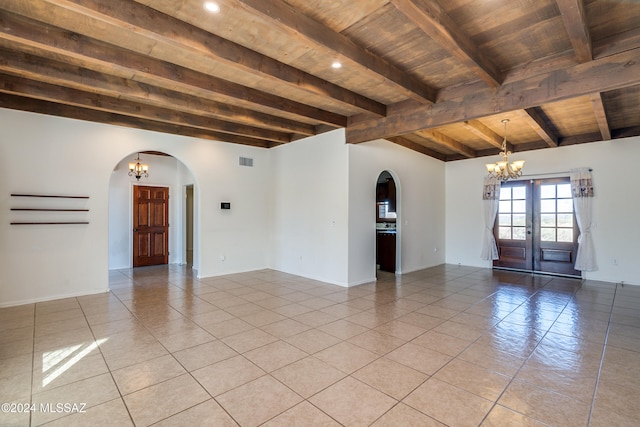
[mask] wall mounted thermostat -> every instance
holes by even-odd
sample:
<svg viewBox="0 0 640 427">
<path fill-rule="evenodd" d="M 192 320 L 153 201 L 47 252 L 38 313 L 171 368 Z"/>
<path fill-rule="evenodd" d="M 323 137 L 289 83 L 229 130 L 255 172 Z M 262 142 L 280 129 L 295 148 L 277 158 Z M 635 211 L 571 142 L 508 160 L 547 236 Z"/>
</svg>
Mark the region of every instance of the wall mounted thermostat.
<svg viewBox="0 0 640 427">
<path fill-rule="evenodd" d="M 221 202 L 220 208 L 224 210 L 229 210 L 230 208 L 230 202 Z"/>
</svg>

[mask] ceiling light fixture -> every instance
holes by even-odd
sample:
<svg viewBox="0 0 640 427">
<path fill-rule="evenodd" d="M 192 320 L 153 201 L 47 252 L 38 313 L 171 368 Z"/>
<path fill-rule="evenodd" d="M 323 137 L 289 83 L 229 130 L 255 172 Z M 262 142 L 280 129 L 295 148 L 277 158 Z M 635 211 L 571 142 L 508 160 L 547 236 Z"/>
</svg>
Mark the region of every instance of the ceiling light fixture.
<svg viewBox="0 0 640 427">
<path fill-rule="evenodd" d="M 339 61 L 334 61 L 331 66 L 331 67 L 335 69 L 339 69 L 343 66 L 342 65 Z"/>
<path fill-rule="evenodd" d="M 142 164 L 139 157 L 139 152 L 136 159 L 133 159 L 137 162 L 133 163 L 129 163 L 129 171 L 128 176 L 134 176 L 139 181 L 142 176 L 148 178 L 149 174 L 148 173 L 149 168 L 147 164 Z"/>
<path fill-rule="evenodd" d="M 204 8 L 210 12 L 215 13 L 219 13 L 220 11 L 220 6 L 217 4 L 213 2 L 205 2 L 204 4 Z"/>
<path fill-rule="evenodd" d="M 519 160 L 515 161 L 510 164 L 509 161 L 508 156 L 512 154 L 511 152 L 507 150 L 507 125 L 509 121 L 507 118 L 501 121 L 504 125 L 504 138 L 502 144 L 502 150 L 499 155 L 502 156 L 502 160 L 495 163 L 486 164 L 487 171 L 489 172 L 489 176 L 497 178 L 504 182 L 510 179 L 519 178 L 522 174 L 522 170 L 525 160 Z"/>
</svg>

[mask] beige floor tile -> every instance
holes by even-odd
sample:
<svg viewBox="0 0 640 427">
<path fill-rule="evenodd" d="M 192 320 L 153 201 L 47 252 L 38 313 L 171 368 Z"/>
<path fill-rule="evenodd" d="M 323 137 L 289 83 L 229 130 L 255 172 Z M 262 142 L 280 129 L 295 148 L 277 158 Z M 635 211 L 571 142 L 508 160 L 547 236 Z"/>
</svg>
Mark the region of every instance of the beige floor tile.
<svg viewBox="0 0 640 427">
<path fill-rule="evenodd" d="M 216 339 L 212 334 L 201 328 L 197 328 L 182 333 L 178 333 L 164 337 L 159 337 L 158 339 L 163 346 L 170 352 L 174 352 L 212 341 Z"/>
<path fill-rule="evenodd" d="M 338 320 L 318 327 L 318 329 L 328 333 L 342 340 L 346 340 L 352 337 L 364 333 L 370 329 L 366 327 L 355 323 L 350 322 L 346 320 Z"/>
<path fill-rule="evenodd" d="M 283 341 L 277 341 L 244 353 L 244 356 L 268 373 L 308 356 L 308 354 L 300 350 L 294 346 Z"/>
<path fill-rule="evenodd" d="M 108 368 L 101 354 L 90 347 L 82 347 L 69 349 L 69 351 L 64 351 L 36 353 L 33 365 L 34 369 L 33 374 L 32 393 L 37 393 L 108 372 Z"/>
<path fill-rule="evenodd" d="M 256 426 L 286 411 L 301 402 L 302 398 L 272 377 L 267 375 L 250 382 L 216 397 L 219 404 L 242 426 Z"/>
<path fill-rule="evenodd" d="M 428 376 L 404 365 L 383 357 L 373 362 L 352 374 L 353 377 L 398 400 L 401 400 L 428 378 Z"/>
<path fill-rule="evenodd" d="M 424 383 L 403 400 L 404 403 L 449 426 L 475 426 L 479 425 L 490 410 L 493 403 L 485 399 L 436 379 L 432 378 Z"/>
<path fill-rule="evenodd" d="M 190 318 L 193 322 L 199 325 L 205 325 L 222 322 L 223 321 L 229 320 L 234 318 L 234 316 L 223 310 L 219 309 L 216 309 L 208 312 L 198 314 Z"/>
<path fill-rule="evenodd" d="M 425 330 L 430 330 L 441 324 L 445 322 L 443 319 L 425 314 L 414 312 L 400 317 L 396 320 L 416 326 Z"/>
<path fill-rule="evenodd" d="M 345 373 L 311 356 L 305 358 L 272 372 L 271 375 L 305 398 L 309 397 L 331 385 L 345 377 Z"/>
<path fill-rule="evenodd" d="M 277 307 L 271 310 L 273 311 L 287 317 L 293 317 L 297 316 L 314 311 L 313 309 L 296 303 L 292 303 L 284 306 Z"/>
<path fill-rule="evenodd" d="M 405 341 L 409 341 L 426 332 L 427 331 L 423 328 L 399 321 L 400 320 L 394 320 L 375 328 L 376 331 L 390 335 L 396 337 Z"/>
<path fill-rule="evenodd" d="M 242 356 L 236 356 L 199 369 L 192 372 L 193 377 L 214 397 L 234 388 L 265 375 L 264 371 Z"/>
<path fill-rule="evenodd" d="M 306 313 L 295 316 L 293 319 L 312 327 L 318 327 L 335 321 L 340 319 L 339 317 L 321 311 L 315 310 L 317 311 L 310 311 Z"/>
<path fill-rule="evenodd" d="M 129 426 L 134 427 L 133 422 L 122 399 L 118 398 L 82 411 L 84 412 L 72 413 L 45 425 L 48 427 L 73 427 L 96 426 L 114 426 L 122 427 Z"/>
<path fill-rule="evenodd" d="M 222 408 L 215 400 L 211 399 L 206 401 L 167 418 L 155 424 L 154 427 L 196 426 L 229 427 L 237 427 L 238 425 Z"/>
<path fill-rule="evenodd" d="M 234 318 L 232 319 L 212 324 L 203 325 L 202 328 L 204 329 L 216 337 L 216 338 L 221 339 L 244 332 L 254 329 L 254 326 L 238 318 Z"/>
<path fill-rule="evenodd" d="M 30 420 L 31 414 L 30 410 L 18 410 L 24 408 L 24 403 L 29 404 L 30 395 L 13 400 L 7 400 L 0 398 L 0 404 L 5 404 L 13 405 L 9 407 L 9 411 L 4 411 L 0 412 L 0 425 L 10 427 L 26 427 L 30 426 Z M 11 410 L 15 408 L 15 411 Z"/>
<path fill-rule="evenodd" d="M 233 335 L 222 339 L 224 343 L 239 353 L 243 353 L 276 341 L 279 339 L 259 329 L 255 328 L 250 330 Z"/>
<path fill-rule="evenodd" d="M 155 359 L 150 360 L 113 371 L 112 372 L 113 377 L 122 395 L 126 395 L 142 389 L 181 375 L 186 373 L 185 369 L 170 355 L 166 355 Z"/>
<path fill-rule="evenodd" d="M 453 320 L 449 320 L 433 328 L 434 331 L 437 332 L 455 337 L 464 340 L 471 341 L 475 341 L 483 335 L 485 331 L 483 328 L 475 327 L 452 321 Z"/>
<path fill-rule="evenodd" d="M 12 377 L 20 374 L 24 374 L 28 373 L 32 371 L 32 367 L 33 357 L 30 353 L 22 355 L 4 359 L 0 359 L 0 379 Z"/>
<path fill-rule="evenodd" d="M 526 359 L 522 357 L 507 353 L 489 345 L 473 343 L 457 357 L 463 360 L 484 367 L 492 371 L 500 373 L 509 376 L 514 376 L 526 361 Z"/>
<path fill-rule="evenodd" d="M 56 388 L 44 391 L 33 395 L 32 401 L 39 409 L 42 404 L 75 404 L 79 405 L 84 404 L 87 410 L 93 407 L 120 397 L 118 390 L 110 374 L 107 373 L 82 380 Z M 69 414 L 62 412 L 48 411 L 36 411 L 32 413 L 32 425 L 39 425 L 62 417 Z"/>
<path fill-rule="evenodd" d="M 65 332 L 54 333 L 39 337 L 35 337 L 34 346 L 34 351 L 56 351 L 65 348 L 70 348 L 81 345 L 90 345 L 95 342 L 93 335 L 89 327 L 87 326 L 78 329 L 63 331 Z"/>
<path fill-rule="evenodd" d="M 187 371 L 192 371 L 212 364 L 238 355 L 238 353 L 220 341 L 216 340 L 173 353 L 173 355 Z"/>
<path fill-rule="evenodd" d="M 344 425 L 353 426 L 366 426 L 372 423 L 397 403 L 396 400 L 353 378 L 347 377 L 317 394 L 309 399 L 311 403 Z"/>
<path fill-rule="evenodd" d="M 628 287 L 618 288 L 613 323 L 608 325 L 615 288 L 610 285 L 554 278 L 447 265 L 398 276 L 381 272 L 377 281 L 348 289 L 269 270 L 199 280 L 179 265 L 109 272 L 112 293 L 0 309 L 0 397 L 18 396 L 48 403 L 71 399 L 90 399 L 86 414 L 34 414 L 34 424 L 50 422 L 54 425 L 100 425 L 105 418 L 112 424 L 132 425 L 113 378 L 126 396 L 127 404 L 139 404 L 134 412 L 141 426 L 158 420 L 163 425 L 193 425 L 205 420 L 213 424 L 324 425 L 348 424 L 403 425 L 585 425 L 592 403 L 591 426 L 635 425 L 640 416 L 635 404 L 640 400 L 640 294 Z M 270 389 L 277 390 L 257 415 L 251 397 Z M 224 396 L 239 418 L 235 419 L 210 396 Z M 28 418 L 8 418 L 3 413 L 0 424 L 29 425 Z M 157 408 L 159 400 L 164 406 L 160 412 L 142 406 Z M 498 405 L 490 405 L 503 391 Z M 504 383 L 517 374 L 506 388 Z"/>
<path fill-rule="evenodd" d="M 499 405 L 496 405 L 487 416 L 480 426 L 485 427 L 511 427 L 515 426 L 528 427 L 543 427 L 547 425 L 504 407 Z"/>
<path fill-rule="evenodd" d="M 340 424 L 324 413 L 306 401 L 304 401 L 267 422 L 262 426 L 267 427 L 291 427 L 306 426 L 329 427 L 339 427 Z"/>
<path fill-rule="evenodd" d="M 412 340 L 412 343 L 431 349 L 450 356 L 456 356 L 462 352 L 466 348 L 470 345 L 469 341 L 458 338 L 430 330 Z"/>
<path fill-rule="evenodd" d="M 286 317 L 282 315 L 271 310 L 264 310 L 242 316 L 240 318 L 250 324 L 256 327 L 261 327 L 286 319 Z"/>
<path fill-rule="evenodd" d="M 8 329 L 0 331 L 0 344 L 7 344 L 28 339 L 33 339 L 34 331 L 36 326 L 30 325 L 31 326 L 26 326 L 12 329 Z"/>
<path fill-rule="evenodd" d="M 138 426 L 146 426 L 162 420 L 205 401 L 211 398 L 202 387 L 189 375 L 186 374 L 143 389 L 123 397 L 126 405 L 137 427 Z"/>
<path fill-rule="evenodd" d="M 564 395 L 545 389 L 540 388 L 525 382 L 514 380 L 509 386 L 497 403 L 529 417 L 551 425 L 574 426 L 584 426 L 587 422 L 590 408 L 590 404 L 582 402 Z"/>
<path fill-rule="evenodd" d="M 12 341 L 4 343 L 0 342 L 0 360 L 4 360 L 16 357 L 23 355 L 29 355 L 33 354 L 33 336 L 25 339 Z"/>
<path fill-rule="evenodd" d="M 404 426 L 437 427 L 446 427 L 445 425 L 422 413 L 402 403 L 399 403 L 372 424 L 372 427 L 395 427 Z"/>
<path fill-rule="evenodd" d="M 640 419 L 640 408 L 637 403 L 640 399 L 640 390 L 637 388 L 631 388 L 606 380 L 602 380 L 598 385 L 595 400 L 596 405 L 600 410 L 618 414 L 623 417 L 637 420 Z"/>
<path fill-rule="evenodd" d="M 103 356 L 110 370 L 115 370 L 156 358 L 168 354 L 168 351 L 158 341 L 146 344 L 141 344 L 130 347 L 119 347 L 114 350 L 110 350 L 109 352 L 103 351 Z"/>
<path fill-rule="evenodd" d="M 508 385 L 512 378 L 498 373 L 493 372 L 485 368 L 455 358 L 435 374 L 434 378 L 455 386 L 491 401 L 496 401 L 500 395 Z"/>
<path fill-rule="evenodd" d="M 311 329 L 311 327 L 300 322 L 296 321 L 292 319 L 285 319 L 270 324 L 263 327 L 261 329 L 266 332 L 272 335 L 282 339 L 292 336 Z"/>
<path fill-rule="evenodd" d="M 451 360 L 451 356 L 440 353 L 412 343 L 408 343 L 385 355 L 385 357 L 428 375 L 432 375 L 443 366 Z"/>
<path fill-rule="evenodd" d="M 377 359 L 379 356 L 374 353 L 344 341 L 319 352 L 314 355 L 317 358 L 345 373 L 349 374 L 355 371 Z"/>
<path fill-rule="evenodd" d="M 31 386 L 32 374 L 29 372 L 3 378 L 0 382 L 0 403 L 8 402 L 22 398 L 22 399 L 27 398 L 31 395 Z"/>
<path fill-rule="evenodd" d="M 284 340 L 310 354 L 323 350 L 340 342 L 340 339 L 316 329 L 310 329 L 310 330 L 291 336 Z"/>
<path fill-rule="evenodd" d="M 371 330 L 349 339 L 348 342 L 359 346 L 375 353 L 379 355 L 383 355 L 397 348 L 405 343 L 403 340 L 374 330 Z"/>
</svg>

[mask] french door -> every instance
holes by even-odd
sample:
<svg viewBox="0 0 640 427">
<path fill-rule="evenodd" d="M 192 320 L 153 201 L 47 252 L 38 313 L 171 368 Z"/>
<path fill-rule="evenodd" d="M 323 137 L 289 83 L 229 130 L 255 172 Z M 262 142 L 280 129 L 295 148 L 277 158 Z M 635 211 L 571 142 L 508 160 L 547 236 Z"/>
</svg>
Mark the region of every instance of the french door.
<svg viewBox="0 0 640 427">
<path fill-rule="evenodd" d="M 574 269 L 579 230 L 575 218 L 569 178 L 558 178 L 508 182 L 501 185 L 499 208 L 494 229 L 500 259 L 494 261 L 494 267 L 576 276 L 580 276 L 581 272 Z"/>
</svg>

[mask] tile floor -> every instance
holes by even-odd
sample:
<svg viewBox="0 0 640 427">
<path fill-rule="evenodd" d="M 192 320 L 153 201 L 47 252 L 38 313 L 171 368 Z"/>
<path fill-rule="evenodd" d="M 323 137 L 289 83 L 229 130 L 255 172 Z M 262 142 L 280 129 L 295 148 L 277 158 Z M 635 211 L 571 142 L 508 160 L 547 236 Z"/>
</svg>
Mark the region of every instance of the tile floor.
<svg viewBox="0 0 640 427">
<path fill-rule="evenodd" d="M 445 265 L 401 276 L 382 275 L 378 282 L 347 289 L 269 270 L 198 280 L 183 266 L 155 267 L 110 272 L 110 293 L 0 309 L 0 402 L 8 403 L 0 414 L 1 426 L 129 426 L 260 426 L 481 426 L 638 426 L 640 413 L 640 287 L 627 286 Z"/>
</svg>

